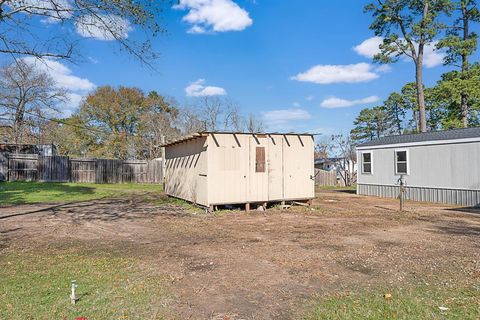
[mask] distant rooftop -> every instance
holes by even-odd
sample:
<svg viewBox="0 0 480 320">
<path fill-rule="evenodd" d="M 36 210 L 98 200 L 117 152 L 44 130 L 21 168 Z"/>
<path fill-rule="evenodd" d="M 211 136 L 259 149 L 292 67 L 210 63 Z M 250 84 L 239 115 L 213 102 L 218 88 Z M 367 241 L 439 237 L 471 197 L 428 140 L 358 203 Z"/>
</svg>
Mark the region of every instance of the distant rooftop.
<svg viewBox="0 0 480 320">
<path fill-rule="evenodd" d="M 358 145 L 359 148 L 368 147 L 387 145 L 414 143 L 427 142 L 432 141 L 455 140 L 459 139 L 480 138 L 480 127 L 474 127 L 472 128 L 453 129 L 451 130 L 435 131 L 424 133 L 409 134 L 392 136 L 383 137 Z"/>
<path fill-rule="evenodd" d="M 326 158 L 319 158 L 315 160 L 315 164 L 330 163 L 336 162 L 344 159 L 346 158 L 340 157 L 328 157 Z"/>
</svg>

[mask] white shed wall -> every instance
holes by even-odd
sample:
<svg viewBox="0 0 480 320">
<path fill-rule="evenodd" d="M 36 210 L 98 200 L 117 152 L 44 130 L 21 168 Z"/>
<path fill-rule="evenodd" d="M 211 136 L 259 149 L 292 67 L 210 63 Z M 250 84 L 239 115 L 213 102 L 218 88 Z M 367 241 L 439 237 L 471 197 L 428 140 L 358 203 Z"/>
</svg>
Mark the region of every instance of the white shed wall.
<svg viewBox="0 0 480 320">
<path fill-rule="evenodd" d="M 208 180 L 209 204 L 224 204 L 309 199 L 314 198 L 314 182 L 312 178 L 314 174 L 314 141 L 310 135 L 283 135 L 277 134 L 265 135 L 218 133 L 209 135 L 208 142 L 209 176 Z M 265 147 L 266 165 L 265 172 L 256 172 L 255 168 L 256 154 L 256 147 Z"/>
<path fill-rule="evenodd" d="M 276 135 L 217 133 L 211 133 L 204 137 L 190 140 L 166 147 L 166 190 L 167 194 L 206 206 L 228 204 L 309 199 L 314 198 L 314 142 L 311 135 Z M 265 172 L 256 172 L 256 147 L 263 147 L 265 151 Z"/>
<path fill-rule="evenodd" d="M 166 147 L 165 158 L 165 192 L 169 195 L 187 200 L 201 205 L 208 206 L 208 191 L 207 178 L 208 170 L 207 147 L 207 137 L 203 137 Z"/>
<path fill-rule="evenodd" d="M 314 178 L 315 174 L 314 169 L 314 139 L 310 136 L 284 136 L 283 146 L 284 154 L 284 185 L 285 191 L 284 198 L 289 199 L 314 198 L 314 193 L 315 185 Z"/>
<path fill-rule="evenodd" d="M 226 204 L 243 203 L 247 202 L 247 178 L 249 167 L 249 143 L 248 136 L 243 135 L 223 134 L 214 134 L 208 136 L 208 160 L 211 169 L 208 178 L 209 200 L 209 204 Z"/>
</svg>

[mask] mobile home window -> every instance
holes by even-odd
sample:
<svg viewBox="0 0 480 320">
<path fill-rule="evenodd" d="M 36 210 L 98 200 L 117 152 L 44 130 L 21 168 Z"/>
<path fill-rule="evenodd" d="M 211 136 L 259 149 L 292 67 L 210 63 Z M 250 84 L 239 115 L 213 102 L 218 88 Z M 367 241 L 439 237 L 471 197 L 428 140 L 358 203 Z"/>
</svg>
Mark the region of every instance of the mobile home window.
<svg viewBox="0 0 480 320">
<path fill-rule="evenodd" d="M 371 153 L 362 153 L 362 173 L 366 173 L 371 174 L 372 172 L 372 160 Z"/>
<path fill-rule="evenodd" d="M 265 172 L 265 148 L 263 147 L 256 147 L 256 157 L 255 170 L 257 173 L 261 173 Z"/>
<path fill-rule="evenodd" d="M 402 150 L 400 151 L 395 151 L 396 167 L 396 174 L 407 174 L 408 172 L 408 165 L 407 152 L 406 150 Z"/>
</svg>

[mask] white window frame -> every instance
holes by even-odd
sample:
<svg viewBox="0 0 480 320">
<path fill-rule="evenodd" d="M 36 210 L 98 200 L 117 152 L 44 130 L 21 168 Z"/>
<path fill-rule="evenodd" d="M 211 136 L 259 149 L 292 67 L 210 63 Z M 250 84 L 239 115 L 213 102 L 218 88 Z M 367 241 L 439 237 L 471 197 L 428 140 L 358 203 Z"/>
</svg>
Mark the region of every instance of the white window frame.
<svg viewBox="0 0 480 320">
<path fill-rule="evenodd" d="M 374 170 L 373 167 L 373 152 L 371 151 L 367 151 L 369 152 L 361 152 L 361 173 L 367 175 L 373 175 Z M 370 172 L 365 172 L 364 169 L 364 161 L 363 154 L 370 154 Z"/>
<path fill-rule="evenodd" d="M 395 175 L 401 176 L 399 175 L 409 175 L 410 173 L 410 164 L 409 149 L 408 149 L 402 148 L 404 149 L 394 149 L 394 169 Z M 406 166 L 407 168 L 406 173 L 400 173 L 398 172 L 397 159 L 397 152 L 406 152 Z"/>
</svg>

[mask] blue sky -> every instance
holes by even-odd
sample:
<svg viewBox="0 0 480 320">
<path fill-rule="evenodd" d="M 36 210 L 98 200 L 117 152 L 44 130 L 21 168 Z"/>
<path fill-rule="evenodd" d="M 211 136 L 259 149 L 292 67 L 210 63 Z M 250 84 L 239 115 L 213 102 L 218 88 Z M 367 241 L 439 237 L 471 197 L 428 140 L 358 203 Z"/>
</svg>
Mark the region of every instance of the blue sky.
<svg viewBox="0 0 480 320">
<path fill-rule="evenodd" d="M 181 105 L 192 103 L 196 96 L 209 95 L 224 95 L 238 104 L 242 113 L 258 115 L 271 130 L 322 133 L 348 133 L 356 116 L 361 109 L 379 104 L 393 91 L 398 90 L 406 83 L 414 80 L 413 63 L 401 60 L 387 68 L 372 63 L 371 58 L 380 40 L 368 29 L 371 17 L 362 10 L 367 1 L 342 1 L 341 6 L 335 1 L 304 0 L 300 1 L 244 0 L 181 0 L 177 7 L 167 9 L 161 20 L 168 32 L 152 40 L 154 49 L 161 54 L 156 66 L 158 72 L 152 72 L 124 53 L 119 53 L 113 42 L 96 39 L 84 39 L 81 43 L 82 54 L 89 57 L 88 61 L 75 65 L 63 62 L 55 67 L 55 75 L 71 83 L 72 97 L 71 109 L 78 104 L 78 100 L 90 90 L 100 85 L 135 86 L 147 91 L 155 90 L 162 94 L 174 97 Z M 432 85 L 446 69 L 441 63 L 442 53 L 429 52 L 425 72 L 425 85 Z M 130 40 L 140 36 L 138 30 L 132 29 L 128 34 Z M 51 23 L 41 25 L 45 28 L 66 28 Z M 82 85 L 78 89 L 76 80 Z"/>
</svg>

